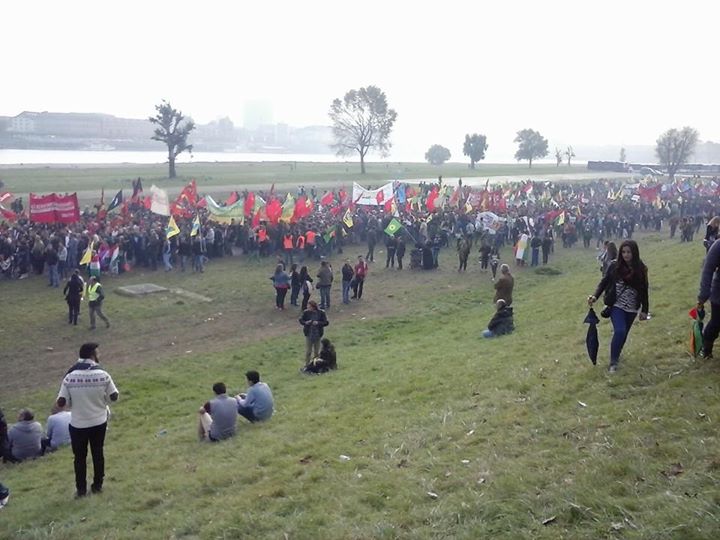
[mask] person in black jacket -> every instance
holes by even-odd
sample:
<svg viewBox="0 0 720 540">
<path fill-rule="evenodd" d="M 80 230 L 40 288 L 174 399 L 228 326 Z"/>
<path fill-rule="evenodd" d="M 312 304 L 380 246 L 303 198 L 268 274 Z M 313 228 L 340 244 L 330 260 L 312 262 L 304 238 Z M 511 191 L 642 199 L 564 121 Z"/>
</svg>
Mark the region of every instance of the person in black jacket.
<svg viewBox="0 0 720 540">
<path fill-rule="evenodd" d="M 303 284 L 300 279 L 300 274 L 298 271 L 298 266 L 296 263 L 292 263 L 290 270 L 290 279 L 291 291 L 290 304 L 297 307 L 299 303 L 297 303 L 299 294 Z"/>
<path fill-rule="evenodd" d="M 514 330 L 513 311 L 512 307 L 507 306 L 504 300 L 501 299 L 496 302 L 496 312 L 490 321 L 486 330 L 482 332 L 483 337 L 488 338 L 509 334 Z"/>
<path fill-rule="evenodd" d="M 697 300 L 697 304 L 698 310 L 704 310 L 704 305 L 706 301 L 710 300 L 711 315 L 711 319 L 705 326 L 703 333 L 703 343 L 702 356 L 707 359 L 713 359 L 713 349 L 714 343 L 720 333 L 720 240 L 715 240 L 707 253 L 703 268 Z"/>
<path fill-rule="evenodd" d="M 397 240 L 396 255 L 398 266 L 398 270 L 403 270 L 403 259 L 405 254 L 406 248 L 405 241 L 401 235 Z"/>
<path fill-rule="evenodd" d="M 68 280 L 63 290 L 69 310 L 68 315 L 68 324 L 77 325 L 78 318 L 80 310 L 80 306 L 85 284 L 78 269 L 76 269 Z"/>
<path fill-rule="evenodd" d="M 311 299 L 308 303 L 308 309 L 304 311 L 302 315 L 299 319 L 299 323 L 303 326 L 303 331 L 306 341 L 305 365 L 308 365 L 312 358 L 318 357 L 320 346 L 320 341 L 324 332 L 324 327 L 328 326 L 329 322 L 324 311 L 319 308 L 317 302 Z"/>
<path fill-rule="evenodd" d="M 397 240 L 393 235 L 385 234 L 385 243 L 387 255 L 386 260 L 386 268 L 390 267 L 394 268 L 395 264 L 395 260 L 397 245 Z"/>
<path fill-rule="evenodd" d="M 638 244 L 632 240 L 626 240 L 621 244 L 617 261 L 612 264 L 598 285 L 594 294 L 588 297 L 588 305 L 592 306 L 601 294 L 605 292 L 604 302 L 607 307 L 603 312 L 608 314 L 613 326 L 613 336 L 610 347 L 610 363 L 609 370 L 612 374 L 618 370 L 619 357 L 627 338 L 628 334 L 638 312 L 640 320 L 646 320 L 649 309 L 648 280 L 648 272 L 647 268 L 640 258 Z"/>
</svg>

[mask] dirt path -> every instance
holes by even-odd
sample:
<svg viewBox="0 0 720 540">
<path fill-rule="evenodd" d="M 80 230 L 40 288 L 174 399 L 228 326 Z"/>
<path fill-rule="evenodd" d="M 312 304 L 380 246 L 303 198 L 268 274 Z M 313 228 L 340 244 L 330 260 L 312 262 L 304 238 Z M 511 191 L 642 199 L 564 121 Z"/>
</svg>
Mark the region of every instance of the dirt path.
<svg viewBox="0 0 720 540">
<path fill-rule="evenodd" d="M 34 326 L 28 319 L 28 339 L 20 340 L 14 348 L 13 358 L 5 355 L 0 361 L 0 397 L 14 396 L 59 384 L 59 376 L 76 360 L 79 343 L 96 339 L 101 344 L 103 357 L 109 366 L 145 366 L 169 358 L 240 349 L 244 344 L 295 333 L 299 341 L 303 338 L 297 320 L 300 308 L 288 307 L 283 313 L 272 309 L 272 292 L 263 292 L 261 304 L 247 306 L 230 298 L 221 303 L 196 305 L 190 322 L 183 314 L 159 320 L 137 318 L 125 322 L 113 316 L 111 309 L 106 309 L 114 325 L 107 331 L 99 321 L 98 330 L 90 334 L 83 325 L 67 331 L 63 312 L 53 307 L 57 314 L 47 328 Z M 372 266 L 363 300 L 346 306 L 339 302 L 339 282 L 332 288 L 333 307 L 327 312 L 333 325 L 361 319 L 378 319 L 405 313 L 410 306 L 419 302 L 410 299 L 421 290 L 434 291 L 470 287 L 482 277 L 484 286 L 490 291 L 491 285 L 486 274 L 481 274 L 474 264 L 466 274 L 459 275 L 455 270 L 454 254 L 445 249 L 448 264 L 434 272 L 384 270 L 378 263 L 385 253 L 378 253 L 378 261 Z M 209 267 L 206 277 L 213 280 L 213 272 L 237 272 L 231 268 L 238 263 L 238 258 L 230 258 Z M 147 281 L 163 284 L 163 273 L 156 273 Z M 343 260 L 336 257 L 333 262 L 337 276 Z M 81 325 L 87 324 L 87 312 L 83 306 Z M 7 344 L 11 338 L 0 332 L 0 341 Z M 123 284 L 121 276 L 108 289 Z M 21 288 L 24 282 L 4 284 Z M 152 302 L 152 296 L 134 301 Z M 361 248 L 356 246 L 350 254 Z M 20 306 L 10 306 L 11 311 Z M 116 295 L 110 291 L 111 299 Z"/>
</svg>

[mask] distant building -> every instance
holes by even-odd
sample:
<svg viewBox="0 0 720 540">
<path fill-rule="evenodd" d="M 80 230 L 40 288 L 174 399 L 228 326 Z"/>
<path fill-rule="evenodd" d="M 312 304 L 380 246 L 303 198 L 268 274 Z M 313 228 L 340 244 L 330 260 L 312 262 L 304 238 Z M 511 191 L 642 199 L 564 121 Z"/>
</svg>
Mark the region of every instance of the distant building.
<svg viewBox="0 0 720 540">
<path fill-rule="evenodd" d="M 8 131 L 12 133 L 35 133 L 36 125 L 35 120 L 39 113 L 25 111 L 10 119 L 10 124 Z"/>
<path fill-rule="evenodd" d="M 10 120 L 10 125 L 8 129 L 10 133 L 79 138 L 127 139 L 151 137 L 153 132 L 152 126 L 147 120 L 119 118 L 111 115 L 95 113 L 72 113 L 34 112 L 24 111 Z"/>
</svg>

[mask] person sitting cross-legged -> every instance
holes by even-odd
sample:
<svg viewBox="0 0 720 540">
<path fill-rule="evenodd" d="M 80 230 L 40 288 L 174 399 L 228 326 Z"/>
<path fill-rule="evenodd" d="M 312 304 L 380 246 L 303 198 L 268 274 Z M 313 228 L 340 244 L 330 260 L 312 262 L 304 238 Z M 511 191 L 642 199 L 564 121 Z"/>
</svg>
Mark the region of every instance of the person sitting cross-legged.
<svg viewBox="0 0 720 540">
<path fill-rule="evenodd" d="M 240 394 L 236 397 L 238 414 L 251 422 L 255 422 L 268 420 L 272 416 L 273 412 L 274 402 L 271 390 L 267 384 L 260 381 L 260 376 L 258 372 L 254 370 L 246 371 L 246 377 L 248 384 L 248 389 L 247 394 Z"/>
</svg>

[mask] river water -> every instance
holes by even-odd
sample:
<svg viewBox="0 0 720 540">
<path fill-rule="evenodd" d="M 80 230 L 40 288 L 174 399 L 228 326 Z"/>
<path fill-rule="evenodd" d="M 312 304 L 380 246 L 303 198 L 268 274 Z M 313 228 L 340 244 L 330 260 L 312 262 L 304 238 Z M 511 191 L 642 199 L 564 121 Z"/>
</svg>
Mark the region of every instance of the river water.
<svg viewBox="0 0 720 540">
<path fill-rule="evenodd" d="M 0 165 L 25 165 L 54 164 L 60 165 L 81 164 L 154 164 L 167 162 L 167 153 L 160 151 L 136 151 L 46 150 L 0 149 Z M 324 163 L 346 161 L 332 154 L 300 154 L 266 153 L 214 152 L 196 152 L 192 154 L 184 153 L 177 157 L 177 163 L 220 162 L 284 162 L 295 161 Z M 380 161 L 401 161 L 397 156 L 393 159 Z M 359 162 L 356 158 L 347 162 Z M 372 161 L 379 161 L 374 157 Z"/>
<path fill-rule="evenodd" d="M 150 164 L 167 163 L 167 153 L 162 151 L 114 151 L 92 150 L 46 150 L 0 149 L 0 166 L 27 165 L 85 165 Z M 177 163 L 224 162 L 313 162 L 326 163 L 337 162 L 360 163 L 358 158 L 346 159 L 340 158 L 333 154 L 246 153 L 238 152 L 196 152 L 192 154 L 184 153 L 177 157 Z M 393 155 L 388 158 L 382 159 L 374 155 L 367 161 L 392 163 L 396 162 L 412 163 L 421 161 L 417 155 Z M 511 159 L 492 159 L 492 164 L 509 164 L 518 162 Z M 539 164 L 555 164 L 554 160 L 544 159 L 533 162 Z M 578 165 L 586 162 L 576 161 Z"/>
</svg>

